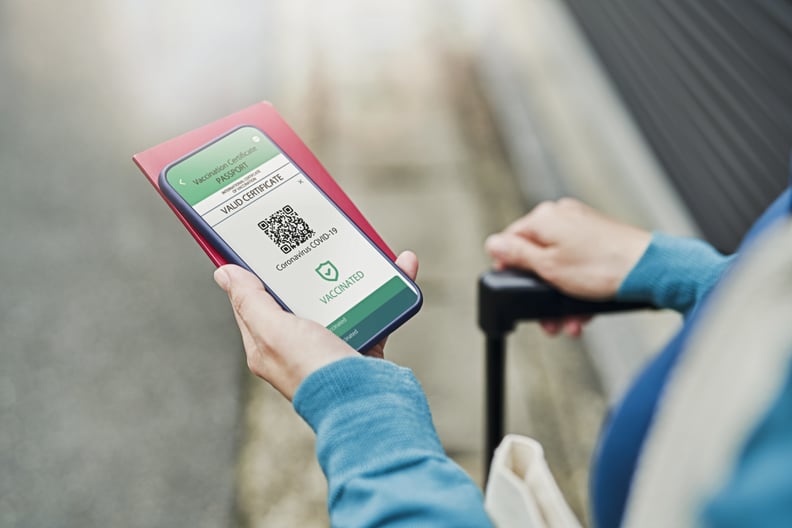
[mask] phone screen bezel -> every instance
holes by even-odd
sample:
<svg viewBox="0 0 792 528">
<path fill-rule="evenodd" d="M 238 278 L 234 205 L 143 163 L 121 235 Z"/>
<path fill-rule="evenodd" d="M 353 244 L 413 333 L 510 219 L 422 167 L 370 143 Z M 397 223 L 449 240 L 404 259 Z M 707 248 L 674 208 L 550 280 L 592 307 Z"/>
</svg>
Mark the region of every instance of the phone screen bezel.
<svg viewBox="0 0 792 528">
<path fill-rule="evenodd" d="M 356 349 L 361 352 L 366 351 L 395 330 L 419 311 L 423 301 L 422 291 L 353 220 L 291 156 L 268 134 L 255 125 L 243 124 L 230 130 L 170 163 L 159 174 L 159 185 L 163 196 L 171 203 L 211 246 L 221 254 L 226 261 L 240 266 L 255 274 L 267 290 L 284 309 L 291 312 L 288 305 L 277 292 L 275 287 L 263 280 L 225 241 L 193 208 L 168 181 L 167 174 L 170 169 L 221 141 L 225 138 L 241 129 L 250 128 L 266 137 L 275 147 L 284 156 L 307 178 L 310 183 L 364 239 L 366 243 L 370 244 L 392 269 L 403 279 L 416 295 L 416 302 L 400 314 Z"/>
</svg>

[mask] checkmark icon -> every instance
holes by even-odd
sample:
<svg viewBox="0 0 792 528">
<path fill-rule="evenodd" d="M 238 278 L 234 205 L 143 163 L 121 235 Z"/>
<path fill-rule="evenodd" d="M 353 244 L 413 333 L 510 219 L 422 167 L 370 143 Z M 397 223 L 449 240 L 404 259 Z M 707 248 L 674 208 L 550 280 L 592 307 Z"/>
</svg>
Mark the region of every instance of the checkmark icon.
<svg viewBox="0 0 792 528">
<path fill-rule="evenodd" d="M 315 269 L 318 275 L 327 281 L 333 282 L 338 280 L 339 274 L 338 270 L 332 262 L 328 260 L 319 264 Z"/>
</svg>

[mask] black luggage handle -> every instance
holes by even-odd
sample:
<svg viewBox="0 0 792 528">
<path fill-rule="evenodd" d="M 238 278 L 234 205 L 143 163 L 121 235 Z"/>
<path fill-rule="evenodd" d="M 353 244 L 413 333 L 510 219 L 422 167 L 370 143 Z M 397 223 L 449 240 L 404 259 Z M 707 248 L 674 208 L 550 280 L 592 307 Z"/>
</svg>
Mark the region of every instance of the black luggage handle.
<svg viewBox="0 0 792 528">
<path fill-rule="evenodd" d="M 480 276 L 478 296 L 479 326 L 488 335 L 503 335 L 513 330 L 517 322 L 524 321 L 560 318 L 565 316 L 599 314 L 653 308 L 648 303 L 582 300 L 565 295 L 535 274 L 513 270 L 486 272 Z"/>
<path fill-rule="evenodd" d="M 534 274 L 513 270 L 486 272 L 480 276 L 478 287 L 478 323 L 486 337 L 485 420 L 485 480 L 489 472 L 490 463 L 495 449 L 503 437 L 504 423 L 505 375 L 505 335 L 514 330 L 517 322 L 559 318 L 564 316 L 601 314 L 655 308 L 649 303 L 582 300 L 567 296 Z"/>
</svg>

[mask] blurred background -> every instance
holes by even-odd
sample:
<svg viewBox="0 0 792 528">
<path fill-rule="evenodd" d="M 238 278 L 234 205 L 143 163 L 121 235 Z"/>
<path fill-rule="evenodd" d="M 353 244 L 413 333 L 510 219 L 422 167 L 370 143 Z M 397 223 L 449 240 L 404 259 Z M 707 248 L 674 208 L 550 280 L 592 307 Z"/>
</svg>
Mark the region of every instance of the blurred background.
<svg viewBox="0 0 792 528">
<path fill-rule="evenodd" d="M 394 249 L 413 249 L 420 257 L 425 306 L 388 344 L 389 358 L 414 370 L 428 392 L 436 424 L 448 452 L 481 483 L 483 340 L 475 324 L 475 280 L 487 266 L 482 240 L 542 200 L 574 195 L 620 219 L 650 228 L 706 237 L 724 251 L 732 250 L 749 224 L 785 185 L 792 132 L 791 76 L 792 2 L 776 0 L 750 2 L 530 0 L 334 0 L 108 2 L 95 0 L 66 3 L 0 0 L 0 292 L 0 526 L 326 526 L 325 483 L 313 455 L 313 435 L 276 392 L 248 374 L 227 300 L 211 279 L 212 265 L 131 162 L 132 154 L 261 100 L 271 100 Z M 509 341 L 507 429 L 539 438 L 574 510 L 585 518 L 588 464 L 601 420 L 639 366 L 679 324 L 673 314 L 633 314 L 602 318 L 590 326 L 583 340 L 549 339 L 527 324 Z"/>
</svg>

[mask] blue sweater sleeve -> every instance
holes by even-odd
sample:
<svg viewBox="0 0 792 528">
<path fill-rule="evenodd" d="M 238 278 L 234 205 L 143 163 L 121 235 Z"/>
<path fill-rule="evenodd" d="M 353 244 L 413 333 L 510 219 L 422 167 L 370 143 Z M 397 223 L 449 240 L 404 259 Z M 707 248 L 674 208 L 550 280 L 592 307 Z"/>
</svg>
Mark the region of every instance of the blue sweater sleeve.
<svg viewBox="0 0 792 528">
<path fill-rule="evenodd" d="M 670 308 L 685 314 L 690 312 L 712 288 L 724 272 L 733 258 L 722 255 L 707 243 L 693 238 L 677 237 L 655 232 L 649 245 L 639 261 L 625 278 L 616 295 L 618 300 L 650 302 L 661 308 Z"/>
<path fill-rule="evenodd" d="M 481 492 L 464 471 L 446 456 L 435 431 L 427 402 L 421 387 L 410 371 L 385 361 L 360 356 L 337 361 L 315 372 L 303 381 L 294 397 L 293 406 L 317 435 L 316 449 L 319 462 L 328 481 L 328 506 L 332 527 L 386 527 L 491 527 L 490 522 L 484 510 Z"/>
</svg>

